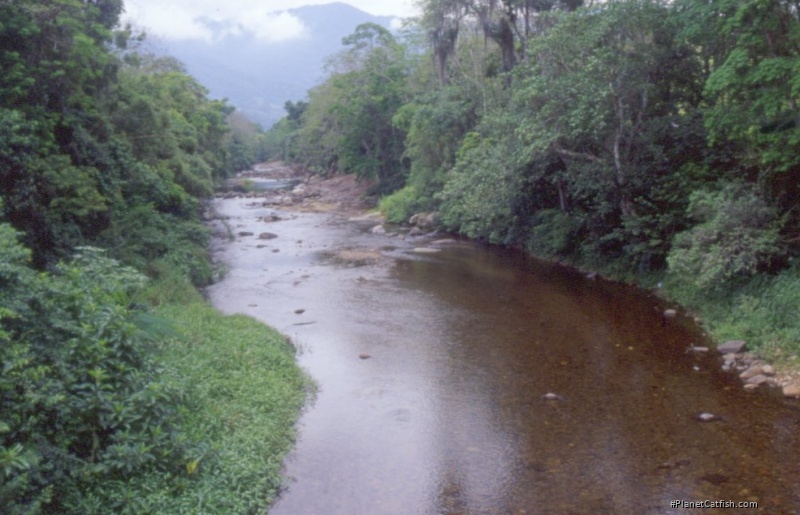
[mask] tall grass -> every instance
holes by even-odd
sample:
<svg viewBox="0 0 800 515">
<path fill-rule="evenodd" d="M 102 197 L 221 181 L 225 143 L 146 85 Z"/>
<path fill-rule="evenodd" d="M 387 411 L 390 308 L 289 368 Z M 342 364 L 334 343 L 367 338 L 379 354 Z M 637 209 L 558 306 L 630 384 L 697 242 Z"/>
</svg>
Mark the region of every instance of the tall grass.
<svg viewBox="0 0 800 515">
<path fill-rule="evenodd" d="M 701 315 L 704 326 L 717 341 L 740 339 L 747 341 L 749 348 L 764 357 L 779 362 L 800 354 L 800 318 L 797 313 L 800 302 L 800 267 L 794 266 L 774 276 L 760 274 L 729 289 L 721 289 L 717 291 L 701 290 L 681 278 L 672 277 L 665 280 L 665 294 Z"/>
</svg>

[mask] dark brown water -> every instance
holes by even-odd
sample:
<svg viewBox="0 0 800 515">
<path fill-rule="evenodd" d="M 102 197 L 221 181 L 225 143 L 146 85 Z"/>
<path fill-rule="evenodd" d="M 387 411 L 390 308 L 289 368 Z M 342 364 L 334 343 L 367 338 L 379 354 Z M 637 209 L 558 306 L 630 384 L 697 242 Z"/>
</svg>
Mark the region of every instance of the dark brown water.
<svg viewBox="0 0 800 515">
<path fill-rule="evenodd" d="M 652 296 L 531 260 L 518 253 L 462 242 L 433 255 L 412 252 L 426 243 L 367 233 L 370 223 L 348 222 L 331 215 L 307 214 L 268 224 L 256 220 L 271 210 L 247 208 L 241 199 L 219 202 L 220 211 L 232 217 L 233 231 L 273 232 L 279 237 L 268 241 L 246 236 L 219 247 L 219 256 L 231 267 L 227 278 L 208 290 L 213 303 L 223 311 L 247 313 L 289 334 L 301 350 L 299 361 L 321 385 L 318 396 L 301 419 L 299 441 L 286 466 L 293 481 L 270 513 L 279 515 L 693 513 L 698 511 L 670 508 L 670 501 L 758 501 L 760 510 L 706 510 L 702 513 L 800 513 L 800 407 L 768 391 L 748 393 L 732 377 L 719 372 L 718 356 L 687 353 L 688 346 L 707 344 L 684 318 L 662 322 L 663 306 Z M 354 267 L 329 256 L 340 248 L 374 249 L 385 257 L 376 264 Z M 701 411 L 716 414 L 722 419 L 705 424 L 695 418 Z M 556 401 L 542 398 L 547 393 L 557 393 Z"/>
</svg>

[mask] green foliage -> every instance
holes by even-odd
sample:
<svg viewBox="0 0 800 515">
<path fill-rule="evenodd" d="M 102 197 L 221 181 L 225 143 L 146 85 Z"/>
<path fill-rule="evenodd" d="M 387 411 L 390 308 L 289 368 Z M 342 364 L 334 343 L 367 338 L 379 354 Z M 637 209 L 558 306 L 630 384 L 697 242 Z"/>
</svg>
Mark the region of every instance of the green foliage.
<svg viewBox="0 0 800 515">
<path fill-rule="evenodd" d="M 297 132 L 296 148 L 293 152 L 310 170 L 321 173 L 339 172 L 355 174 L 359 179 L 375 180 L 377 192 L 388 193 L 402 186 L 405 178 L 406 168 L 402 162 L 402 143 L 405 135 L 391 122 L 398 108 L 405 103 L 407 92 L 407 77 L 404 50 L 387 30 L 375 24 L 362 24 L 342 42 L 349 47 L 331 61 L 331 75 L 326 82 L 309 92 L 309 101 L 302 114 L 302 125 Z M 275 134 L 275 142 L 286 142 L 288 137 Z M 285 131 L 287 127 L 279 125 L 277 130 Z"/>
<path fill-rule="evenodd" d="M 243 514 L 263 512 L 284 485 L 280 473 L 282 458 L 294 442 L 294 422 L 312 384 L 294 363 L 294 348 L 281 335 L 249 317 L 222 315 L 202 302 L 185 305 L 161 306 L 155 314 L 171 322 L 180 333 L 161 344 L 163 364 L 182 380 L 188 395 L 186 432 L 210 443 L 203 453 L 186 462 L 187 475 L 182 480 L 174 475 L 154 474 L 139 477 L 128 482 L 103 485 L 86 495 L 91 499 L 134 499 L 139 504 L 120 506 L 120 513 L 220 513 Z M 106 513 L 103 509 L 85 513 Z"/>
<path fill-rule="evenodd" d="M 477 238 L 496 243 L 509 243 L 515 229 L 526 214 L 525 182 L 526 178 L 519 162 L 515 159 L 519 154 L 514 147 L 515 142 L 511 137 L 498 140 L 482 138 L 475 144 L 473 138 L 467 138 L 465 148 L 460 151 L 460 158 L 447 177 L 447 182 L 438 198 L 441 202 L 440 212 L 443 225 L 473 238 Z M 488 127 L 487 132 L 501 134 L 513 126 L 513 120 L 505 118 L 497 121 L 498 128 Z"/>
<path fill-rule="evenodd" d="M 673 275 L 668 276 L 664 282 L 665 293 L 702 317 L 703 325 L 716 340 L 745 339 L 750 349 L 767 359 L 781 361 L 800 355 L 800 324 L 796 315 L 796 307 L 800 299 L 800 274 L 795 263 L 787 269 L 776 275 L 760 274 L 744 279 L 724 290 L 711 290 L 700 288 L 692 281 Z"/>
<path fill-rule="evenodd" d="M 196 453 L 195 443 L 180 433 L 182 390 L 161 379 L 146 336 L 138 331 L 130 305 L 132 297 L 143 285 L 146 279 L 137 272 L 103 256 L 100 250 L 85 248 L 72 263 L 61 265 L 55 274 L 34 274 L 24 261 L 28 253 L 13 243 L 4 245 L 2 260 L 6 264 L 0 298 L 4 307 L 0 330 L 4 343 L 0 348 L 0 399 L 2 403 L 2 449 L 8 464 L 4 469 L 0 493 L 12 513 L 21 513 L 40 504 L 50 511 L 79 512 L 81 490 L 107 480 L 122 480 L 150 470 L 180 473 L 189 455 Z M 15 241 L 3 225 L 4 241 Z"/>
<path fill-rule="evenodd" d="M 537 256 L 556 258 L 574 252 L 578 242 L 577 238 L 580 227 L 579 222 L 562 211 L 554 209 L 546 209 L 537 212 L 533 217 L 530 223 L 530 235 L 526 242 L 526 248 Z"/>
<path fill-rule="evenodd" d="M 0 3 L 0 218 L 0 256 L 0 503 L 3 513 L 144 513 L 207 512 L 245 513 L 266 503 L 277 484 L 277 455 L 285 451 L 305 385 L 285 345 L 265 344 L 256 328 L 214 319 L 216 331 L 206 331 L 206 348 L 224 355 L 230 343 L 252 335 L 253 361 L 244 362 L 250 375 L 236 374 L 236 366 L 223 367 L 228 390 L 240 379 L 255 389 L 226 399 L 225 407 L 254 414 L 254 426 L 226 441 L 231 422 L 239 412 L 225 414 L 212 394 L 188 397 L 187 384 L 198 390 L 220 359 L 191 350 L 190 356 L 203 356 L 200 364 L 184 355 L 174 363 L 164 356 L 178 340 L 165 322 L 144 311 L 143 303 L 197 302 L 201 296 L 192 285 L 207 285 L 213 276 L 207 252 L 208 231 L 198 220 L 200 199 L 210 195 L 214 183 L 263 156 L 263 136 L 257 127 L 233 115 L 231 106 L 206 98 L 207 91 L 173 59 L 137 54 L 128 47 L 130 29 L 112 33 L 122 10 L 121 0 L 21 0 Z M 286 397 L 286 406 L 260 412 L 266 394 L 259 388 L 271 388 L 275 403 Z M 282 385 L 266 369 L 279 362 Z M 245 450 L 259 449 L 259 456 L 249 456 Z M 214 501 L 203 501 L 206 490 Z"/>
<path fill-rule="evenodd" d="M 413 186 L 408 185 L 381 199 L 379 206 L 381 212 L 387 221 L 394 223 L 404 223 L 414 214 L 423 210 L 420 204 L 420 200 Z"/>
<path fill-rule="evenodd" d="M 670 273 L 694 282 L 699 288 L 713 288 L 725 285 L 736 276 L 751 275 L 785 253 L 779 242 L 781 223 L 774 209 L 768 205 L 752 189 L 739 184 L 732 184 L 719 191 L 699 190 L 690 196 L 688 212 L 698 223 L 690 229 L 676 236 L 673 248 L 668 257 Z"/>
</svg>

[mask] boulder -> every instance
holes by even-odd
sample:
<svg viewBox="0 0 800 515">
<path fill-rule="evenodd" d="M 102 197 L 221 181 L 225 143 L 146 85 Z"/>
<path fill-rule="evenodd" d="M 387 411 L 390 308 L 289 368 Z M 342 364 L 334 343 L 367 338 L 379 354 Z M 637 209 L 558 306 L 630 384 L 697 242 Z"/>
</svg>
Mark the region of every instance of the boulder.
<svg viewBox="0 0 800 515">
<path fill-rule="evenodd" d="M 438 220 L 438 213 L 418 213 L 410 217 L 408 224 L 413 225 L 422 228 L 431 227 L 435 225 Z"/>
<path fill-rule="evenodd" d="M 245 231 L 241 231 L 237 233 L 238 236 L 243 237 L 249 236 L 253 236 L 254 233 L 253 232 Z"/>
<path fill-rule="evenodd" d="M 663 313 L 664 318 L 671 319 L 675 318 L 677 315 L 677 311 L 674 309 L 666 309 Z"/>
<path fill-rule="evenodd" d="M 277 238 L 277 235 L 273 233 L 267 232 L 263 232 L 259 234 L 258 238 L 262 240 L 265 240 Z"/>
<path fill-rule="evenodd" d="M 745 340 L 731 340 L 725 342 L 717 347 L 717 351 L 721 354 L 736 354 L 741 352 L 745 350 L 746 344 Z"/>
<path fill-rule="evenodd" d="M 375 226 L 369 231 L 373 234 L 386 234 L 386 230 L 384 226 L 380 224 Z"/>
</svg>

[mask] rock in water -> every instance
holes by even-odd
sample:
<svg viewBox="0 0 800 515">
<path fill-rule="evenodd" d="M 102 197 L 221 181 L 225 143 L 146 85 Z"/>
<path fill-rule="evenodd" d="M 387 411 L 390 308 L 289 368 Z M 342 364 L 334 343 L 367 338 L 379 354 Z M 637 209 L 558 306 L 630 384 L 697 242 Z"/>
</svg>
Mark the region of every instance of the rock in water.
<svg viewBox="0 0 800 515">
<path fill-rule="evenodd" d="M 754 365 L 739 374 L 739 377 L 744 380 L 747 380 L 756 376 L 762 375 L 763 373 L 762 367 L 758 365 Z"/>
<path fill-rule="evenodd" d="M 758 374 L 749 378 L 746 380 L 746 384 L 751 385 L 760 385 L 768 381 L 768 377 L 762 374 Z"/>
<path fill-rule="evenodd" d="M 719 417 L 711 413 L 705 412 L 704 412 L 697 415 L 697 420 L 701 422 L 710 422 L 714 421 L 719 420 Z"/>
</svg>

